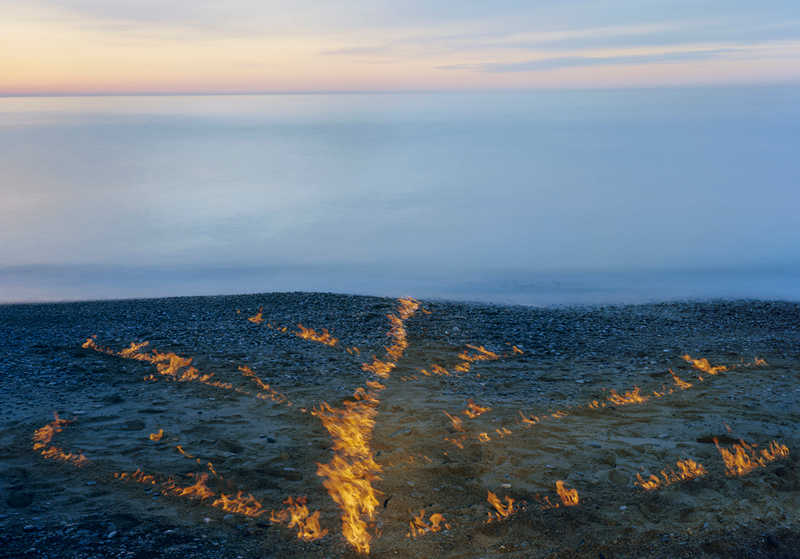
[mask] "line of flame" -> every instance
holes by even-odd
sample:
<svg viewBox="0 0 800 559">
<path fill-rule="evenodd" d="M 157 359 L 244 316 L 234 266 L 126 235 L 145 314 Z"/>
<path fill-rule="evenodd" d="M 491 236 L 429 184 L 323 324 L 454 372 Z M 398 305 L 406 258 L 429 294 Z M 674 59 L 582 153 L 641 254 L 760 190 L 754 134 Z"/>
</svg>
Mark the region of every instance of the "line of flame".
<svg viewBox="0 0 800 559">
<path fill-rule="evenodd" d="M 375 381 L 366 381 L 369 392 L 360 386 L 353 394 L 353 400 L 345 400 L 343 409 L 333 408 L 323 401 L 311 414 L 318 417 L 333 439 L 334 458 L 327 464 L 318 464 L 317 475 L 324 478 L 323 484 L 332 498 L 342 510 L 342 532 L 349 543 L 360 553 L 369 553 L 372 536 L 367 531 L 367 525 L 362 516 L 373 522 L 378 504 L 372 481 L 377 479 L 381 468 L 374 460 L 369 444 L 377 413 L 378 393 L 386 387 Z M 396 313 L 387 316 L 391 326 L 387 335 L 393 342 L 386 350 L 388 360 L 380 360 L 373 355 L 373 364 L 362 363 L 362 369 L 383 379 L 388 377 L 408 345 L 405 322 L 419 307 L 419 303 L 411 298 L 401 298 Z"/>
<path fill-rule="evenodd" d="M 40 454 L 47 459 L 52 459 L 65 462 L 79 467 L 87 464 L 91 461 L 81 453 L 65 453 L 59 448 L 51 444 L 53 436 L 63 431 L 63 428 L 74 421 L 59 418 L 58 413 L 54 412 L 54 421 L 35 431 L 32 437 L 34 451 L 41 451 Z"/>
<path fill-rule="evenodd" d="M 776 460 L 780 458 L 785 458 L 789 456 L 789 450 L 785 445 L 781 445 L 774 441 L 771 442 L 769 449 L 754 450 L 756 445 L 749 445 L 741 439 L 739 444 L 734 444 L 732 452 L 726 448 L 720 447 L 718 439 L 714 437 L 714 441 L 726 465 L 726 474 L 730 476 L 738 476 L 746 474 L 759 467 L 764 467 L 768 463 Z"/>
<path fill-rule="evenodd" d="M 664 479 L 662 480 L 658 477 L 654 475 L 649 476 L 648 480 L 644 480 L 637 472 L 637 477 L 638 481 L 634 482 L 634 485 L 638 485 L 646 490 L 651 490 L 668 486 L 673 483 L 697 478 L 704 475 L 708 472 L 702 465 L 690 459 L 677 461 L 677 465 L 680 471 L 677 473 L 669 467 L 669 474 L 666 469 L 659 472 Z"/>
</svg>

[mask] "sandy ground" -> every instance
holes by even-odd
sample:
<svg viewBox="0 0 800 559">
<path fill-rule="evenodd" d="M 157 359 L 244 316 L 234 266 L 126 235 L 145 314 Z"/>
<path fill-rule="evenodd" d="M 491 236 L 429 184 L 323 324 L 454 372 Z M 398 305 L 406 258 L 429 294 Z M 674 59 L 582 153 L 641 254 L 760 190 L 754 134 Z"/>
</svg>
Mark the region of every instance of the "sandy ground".
<svg viewBox="0 0 800 559">
<path fill-rule="evenodd" d="M 521 339 L 486 340 L 486 347 L 501 357 L 472 363 L 469 372 L 455 372 L 464 352 L 479 354 L 460 340 L 427 332 L 428 315 L 419 313 L 407 322 L 409 345 L 382 390 L 370 446 L 381 469 L 373 485 L 380 493 L 369 555 L 377 557 L 605 557 L 800 557 L 799 375 L 797 362 L 779 355 L 716 353 L 691 354 L 728 368 L 715 375 L 702 372 L 681 357 L 688 351 L 669 338 L 648 354 L 530 355 Z M 339 508 L 324 488 L 316 466 L 332 460 L 332 438 L 310 410 L 324 401 L 337 408 L 371 377 L 360 365 L 384 354 L 383 348 L 364 348 L 356 355 L 345 331 L 334 348 L 279 331 L 245 320 L 256 308 L 235 316 L 248 329 L 298 340 L 294 351 L 271 347 L 182 347 L 180 352 L 199 371 L 232 386 L 218 387 L 194 381 L 178 382 L 157 374 L 155 365 L 79 347 L 37 348 L 43 360 L 59 354 L 73 367 L 101 372 L 111 389 L 56 392 L 54 386 L 40 387 L 61 417 L 73 421 L 53 436 L 50 446 L 89 459 L 83 466 L 44 457 L 32 448 L 33 433 L 54 419 L 40 407 L 4 406 L 5 426 L 0 437 L 0 557 L 143 557 L 147 556 L 296 557 L 356 557 L 343 536 Z M 172 476 L 180 487 L 191 485 L 199 473 L 209 473 L 208 488 L 218 494 L 252 493 L 267 511 L 283 509 L 287 497 L 307 496 L 309 511 L 320 511 L 320 524 L 329 534 L 311 543 L 295 539 L 295 529 L 269 522 L 269 512 L 251 518 L 212 506 L 213 498 L 200 500 L 160 493 L 159 486 L 119 478 L 138 469 L 160 482 Z M 789 448 L 789 455 L 769 460 L 743 475 L 729 475 L 714 439 L 729 450 L 742 439 L 758 452 L 774 441 Z M 706 474 L 647 491 L 636 483 L 690 458 L 703 466 Z M 259 388 L 238 369 L 245 364 L 293 404 L 255 396 Z M 409 523 L 422 512 L 443 515 L 442 530 L 411 535 Z M 513 512 L 502 520 L 487 499 L 489 492 L 514 499 Z M 565 507 L 555 490 L 559 479 L 578 492 L 579 504 Z M 611 389 L 622 395 L 636 387 L 647 400 L 640 403 L 613 403 Z M 105 340 L 99 335 L 96 343 L 117 353 L 134 340 Z M 466 415 L 471 402 L 487 410 L 472 419 Z M 445 368 L 451 375 L 429 374 L 434 364 Z M 167 342 L 141 350 L 172 351 Z M 150 439 L 162 429 L 162 440 Z"/>
</svg>

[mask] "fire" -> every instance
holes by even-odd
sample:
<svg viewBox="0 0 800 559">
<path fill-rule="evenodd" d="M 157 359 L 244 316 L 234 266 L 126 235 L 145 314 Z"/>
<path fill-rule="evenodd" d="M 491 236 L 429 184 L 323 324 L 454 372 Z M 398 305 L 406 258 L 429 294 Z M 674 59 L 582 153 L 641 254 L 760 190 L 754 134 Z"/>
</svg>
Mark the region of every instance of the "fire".
<svg viewBox="0 0 800 559">
<path fill-rule="evenodd" d="M 153 441 L 159 441 L 163 438 L 164 433 L 163 429 L 160 429 L 158 433 L 152 433 L 149 435 L 149 439 Z"/>
<path fill-rule="evenodd" d="M 140 468 L 131 474 L 125 472 L 121 473 L 118 472 L 114 474 L 114 477 L 121 480 L 131 479 L 133 481 L 144 484 L 156 484 L 155 478 L 153 475 L 145 474 Z"/>
<path fill-rule="evenodd" d="M 320 511 L 317 511 L 309 516 L 309 512 L 306 506 L 307 502 L 306 497 L 304 496 L 293 500 L 291 496 L 283 503 L 290 505 L 286 511 L 291 518 L 288 528 L 298 527 L 297 538 L 306 541 L 311 541 L 322 538 L 328 533 L 328 529 L 321 529 L 319 522 Z"/>
<path fill-rule="evenodd" d="M 491 522 L 494 520 L 500 520 L 509 517 L 514 511 L 513 505 L 516 500 L 506 495 L 504 499 L 507 504 L 505 506 L 502 502 L 496 495 L 490 491 L 488 491 L 487 501 L 494 506 L 496 511 L 495 515 L 489 510 L 487 522 Z"/>
<path fill-rule="evenodd" d="M 62 461 L 77 466 L 83 466 L 91 461 L 82 454 L 66 453 L 57 447 L 50 444 L 54 435 L 61 432 L 65 426 L 73 422 L 72 421 L 59 418 L 58 414 L 54 411 L 55 420 L 49 424 L 35 431 L 32 437 L 34 451 L 41 450 L 41 454 L 44 458 Z"/>
<path fill-rule="evenodd" d="M 686 382 L 682 380 L 670 369 L 669 371 L 678 387 L 683 390 L 690 388 L 693 386 L 691 383 Z"/>
<path fill-rule="evenodd" d="M 475 404 L 471 398 L 468 401 L 468 409 L 462 411 L 471 419 L 475 418 L 486 412 L 491 410 L 491 408 L 482 406 Z"/>
<path fill-rule="evenodd" d="M 172 488 L 171 491 L 173 495 L 195 499 L 204 500 L 207 498 L 215 496 L 215 493 L 209 489 L 205 484 L 208 478 L 208 474 L 203 473 L 196 476 L 197 480 L 196 483 L 185 488 Z"/>
<path fill-rule="evenodd" d="M 225 511 L 251 517 L 256 517 L 266 512 L 261 503 L 250 494 L 244 497 L 244 491 L 239 491 L 234 499 L 231 495 L 221 494 L 219 499 L 215 500 L 212 504 L 212 506 L 221 508 Z"/>
<path fill-rule="evenodd" d="M 263 307 L 261 307 L 256 315 L 253 316 L 248 318 L 249 321 L 253 323 L 258 324 L 262 323 L 264 320 L 262 317 Z"/>
<path fill-rule="evenodd" d="M 702 465 L 690 459 L 680 460 L 676 463 L 680 472 L 676 472 L 670 468 L 668 474 L 667 470 L 662 470 L 660 473 L 664 480 L 652 474 L 647 481 L 643 479 L 640 474 L 637 474 L 637 481 L 633 484 L 639 486 L 646 490 L 651 490 L 667 486 L 673 483 L 693 479 L 704 475 L 708 472 Z"/>
<path fill-rule="evenodd" d="M 442 528 L 441 523 L 447 519 L 440 513 L 435 513 L 430 516 L 427 522 L 424 519 L 425 513 L 424 508 L 417 517 L 412 514 L 413 521 L 409 522 L 409 528 L 410 530 L 406 537 L 415 537 L 429 533 L 439 532 Z M 443 527 L 449 530 L 452 526 L 446 522 Z"/>
<path fill-rule="evenodd" d="M 294 333 L 299 337 L 305 339 L 314 341 L 333 347 L 338 343 L 338 339 L 332 337 L 329 333 L 327 329 L 323 328 L 322 334 L 319 334 L 312 329 L 308 329 L 302 326 L 302 324 L 298 324 L 299 331 Z"/>
<path fill-rule="evenodd" d="M 453 425 L 453 428 L 457 431 L 464 431 L 463 422 L 460 418 L 452 416 L 448 413 L 444 412 L 451 420 Z"/>
<path fill-rule="evenodd" d="M 564 488 L 565 482 L 561 480 L 556 481 L 557 491 L 561 499 L 564 506 L 572 506 L 580 504 L 579 503 L 578 491 L 575 489 L 568 490 Z"/>
<path fill-rule="evenodd" d="M 726 475 L 733 476 L 737 476 L 747 474 L 760 466 L 763 467 L 768 463 L 781 458 L 785 458 L 789 456 L 789 451 L 787 447 L 772 441 L 769 448 L 756 451 L 754 447 L 758 445 L 749 445 L 740 439 L 740 444 L 733 444 L 733 452 L 727 449 L 720 447 L 718 439 L 714 437 L 714 441 L 726 465 Z"/>
<path fill-rule="evenodd" d="M 641 396 L 639 386 L 634 386 L 634 391 L 626 391 L 624 395 L 619 395 L 616 390 L 612 389 L 610 394 L 612 395 L 606 398 L 613 403 L 619 405 L 624 405 L 642 403 L 647 402 L 650 398 L 650 396 Z"/>
<path fill-rule="evenodd" d="M 360 553 L 369 553 L 372 536 L 367 531 L 367 524 L 361 518 L 365 516 L 373 522 L 378 503 L 371 481 L 378 479 L 377 473 L 382 469 L 374 460 L 369 444 L 377 413 L 378 393 L 386 387 L 375 381 L 366 381 L 369 391 L 360 386 L 353 394 L 353 400 L 346 400 L 344 409 L 336 409 L 324 402 L 312 411 L 313 415 L 319 418 L 333 439 L 334 458 L 327 464 L 318 464 L 317 475 L 325 478 L 323 482 L 331 497 L 342 508 L 343 534 L 350 544 Z M 363 370 L 372 372 L 380 378 L 387 378 L 408 345 L 404 323 L 419 308 L 419 303 L 412 298 L 402 298 L 399 303 L 397 314 L 388 316 L 391 327 L 387 335 L 394 343 L 385 349 L 390 360 L 380 360 L 373 356 L 373 364 L 362 364 Z"/>
<path fill-rule="evenodd" d="M 292 407 L 292 403 L 280 392 L 270 387 L 269 384 L 264 383 L 247 365 L 238 367 L 245 377 L 250 378 L 260 389 L 265 391 L 267 394 L 258 393 L 257 397 L 264 399 L 269 399 L 280 404 L 285 404 Z"/>
<path fill-rule="evenodd" d="M 688 354 L 681 357 L 685 360 L 690 363 L 697 369 L 703 372 L 707 373 L 711 375 L 716 375 L 720 372 L 728 371 L 728 368 L 724 366 L 720 366 L 712 367 L 706 358 L 696 359 L 691 358 Z"/>
</svg>

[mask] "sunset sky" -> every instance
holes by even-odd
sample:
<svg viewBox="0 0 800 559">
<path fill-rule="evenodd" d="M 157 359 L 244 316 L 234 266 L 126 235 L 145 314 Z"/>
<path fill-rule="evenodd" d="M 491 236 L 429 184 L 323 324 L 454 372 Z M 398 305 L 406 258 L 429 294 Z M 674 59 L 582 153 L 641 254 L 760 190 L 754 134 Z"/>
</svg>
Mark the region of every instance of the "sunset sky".
<svg viewBox="0 0 800 559">
<path fill-rule="evenodd" d="M 800 82 L 800 5 L 797 0 L 723 1 L 562 0 L 489 2 L 485 0 L 295 0 L 291 2 L 268 0 L 125 0 L 0 0 L 0 95 L 131 93 L 198 93 L 475 90 L 549 88 L 638 87 L 739 84 L 782 84 Z"/>
</svg>

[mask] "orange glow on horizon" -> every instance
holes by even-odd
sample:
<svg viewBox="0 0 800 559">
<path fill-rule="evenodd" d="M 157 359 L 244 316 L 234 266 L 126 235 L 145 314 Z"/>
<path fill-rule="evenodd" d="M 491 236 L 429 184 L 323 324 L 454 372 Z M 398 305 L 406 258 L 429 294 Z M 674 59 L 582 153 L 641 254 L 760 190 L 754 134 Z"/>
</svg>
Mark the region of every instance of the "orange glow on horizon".
<svg viewBox="0 0 800 559">
<path fill-rule="evenodd" d="M 441 41 L 460 30 L 454 22 L 423 30 L 393 24 L 384 29 L 330 27 L 322 34 L 314 24 L 300 22 L 295 29 L 273 28 L 268 24 L 239 25 L 239 31 L 176 22 L 115 19 L 62 8 L 11 2 L 0 22 L 0 95 L 121 94 L 352 92 L 645 87 L 763 83 L 795 83 L 800 77 L 800 41 L 767 42 L 746 48 L 733 44 L 686 43 L 668 47 L 647 44 L 644 34 L 640 45 L 614 48 L 594 47 L 543 52 L 514 46 L 514 39 L 525 40 L 525 36 L 512 33 L 498 43 L 476 35 L 472 42 L 467 36 L 444 49 Z M 585 58 L 586 64 L 534 71 L 487 71 L 487 65 L 512 65 L 540 59 L 573 58 Z M 567 31 L 565 41 L 591 38 L 599 29 Z M 701 56 L 705 52 L 725 51 L 723 56 Z M 637 57 L 654 57 L 655 62 L 641 63 Z M 609 60 L 617 56 L 619 60 L 592 64 L 591 59 Z M 699 53 L 697 59 L 681 57 L 686 54 Z M 528 38 L 537 41 L 541 32 Z"/>
</svg>

